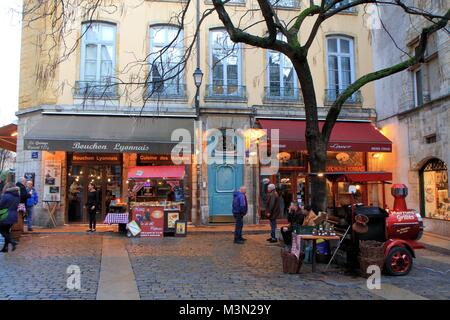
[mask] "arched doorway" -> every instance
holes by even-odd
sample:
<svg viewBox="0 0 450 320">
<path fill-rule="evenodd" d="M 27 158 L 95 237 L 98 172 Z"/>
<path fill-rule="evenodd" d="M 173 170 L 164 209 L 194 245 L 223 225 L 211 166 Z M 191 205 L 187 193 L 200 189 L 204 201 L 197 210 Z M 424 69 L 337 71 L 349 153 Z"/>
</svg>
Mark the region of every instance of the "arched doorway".
<svg viewBox="0 0 450 320">
<path fill-rule="evenodd" d="M 422 215 L 427 218 L 446 220 L 450 220 L 450 206 L 448 176 L 448 171 L 446 163 L 439 159 L 435 158 L 426 162 L 420 171 L 421 210 Z"/>
</svg>

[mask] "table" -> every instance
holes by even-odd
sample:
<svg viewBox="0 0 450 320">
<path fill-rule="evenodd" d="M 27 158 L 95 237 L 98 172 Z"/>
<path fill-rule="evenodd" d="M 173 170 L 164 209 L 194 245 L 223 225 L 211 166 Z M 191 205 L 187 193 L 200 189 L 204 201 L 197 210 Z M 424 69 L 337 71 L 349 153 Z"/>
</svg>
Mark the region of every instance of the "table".
<svg viewBox="0 0 450 320">
<path fill-rule="evenodd" d="M 104 221 L 105 224 L 110 224 L 108 225 L 114 224 L 118 224 L 119 226 L 119 232 L 126 232 L 126 224 L 128 224 L 129 220 L 129 214 L 130 213 L 127 212 L 123 213 L 108 213 L 105 218 Z"/>
<path fill-rule="evenodd" d="M 317 243 L 316 245 L 317 240 L 321 239 L 326 240 L 340 240 L 340 237 L 338 236 L 328 236 L 310 235 L 297 235 L 301 238 L 300 239 L 312 241 L 313 242 L 313 246 L 312 253 L 313 251 L 312 258 L 312 272 L 315 272 L 316 270 L 316 249 Z"/>
<path fill-rule="evenodd" d="M 58 207 L 60 203 L 60 201 L 42 201 L 47 205 L 46 207 L 49 214 L 50 220 L 54 226 L 55 227 L 57 227 L 56 218 L 55 214 Z"/>
</svg>

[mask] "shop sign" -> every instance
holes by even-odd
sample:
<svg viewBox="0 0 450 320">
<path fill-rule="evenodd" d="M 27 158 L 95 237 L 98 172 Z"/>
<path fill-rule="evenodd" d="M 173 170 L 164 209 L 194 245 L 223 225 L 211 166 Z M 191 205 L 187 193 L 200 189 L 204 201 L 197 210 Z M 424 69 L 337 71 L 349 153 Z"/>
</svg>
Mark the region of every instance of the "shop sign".
<svg viewBox="0 0 450 320">
<path fill-rule="evenodd" d="M 39 159 L 39 152 L 32 152 L 31 155 L 31 159 Z"/>
<path fill-rule="evenodd" d="M 121 155 L 119 154 L 84 154 L 74 153 L 72 156 L 72 162 L 75 163 L 90 163 L 94 162 L 101 163 L 120 163 L 121 161 Z"/>
<path fill-rule="evenodd" d="M 53 202 L 59 202 L 61 198 L 61 160 L 46 160 L 44 168 L 44 190 L 43 201 Z"/>
<path fill-rule="evenodd" d="M 143 204 L 133 206 L 132 211 L 132 220 L 137 222 L 140 226 L 141 230 L 140 237 L 162 237 L 164 230 L 164 207 L 160 206 L 150 206 Z"/>
<path fill-rule="evenodd" d="M 171 155 L 167 154 L 163 154 L 159 155 L 155 154 L 139 154 L 137 160 L 137 164 L 140 165 L 156 164 L 159 165 L 165 164 L 172 165 L 173 163 L 171 156 Z M 177 157 L 177 161 L 181 160 L 185 163 L 189 163 L 191 159 L 191 155 L 187 155 L 183 156 L 183 155 Z"/>
</svg>

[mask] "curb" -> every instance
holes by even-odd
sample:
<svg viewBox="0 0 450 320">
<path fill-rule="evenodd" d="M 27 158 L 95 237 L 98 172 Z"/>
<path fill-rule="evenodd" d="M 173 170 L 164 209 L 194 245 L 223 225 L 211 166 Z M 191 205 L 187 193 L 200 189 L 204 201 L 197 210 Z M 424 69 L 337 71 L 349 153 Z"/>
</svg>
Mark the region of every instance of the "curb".
<svg viewBox="0 0 450 320">
<path fill-rule="evenodd" d="M 435 252 L 447 255 L 450 255 L 450 250 L 442 247 L 431 245 L 427 243 L 421 242 L 419 240 L 419 243 L 425 247 L 425 250 L 429 250 Z"/>
</svg>

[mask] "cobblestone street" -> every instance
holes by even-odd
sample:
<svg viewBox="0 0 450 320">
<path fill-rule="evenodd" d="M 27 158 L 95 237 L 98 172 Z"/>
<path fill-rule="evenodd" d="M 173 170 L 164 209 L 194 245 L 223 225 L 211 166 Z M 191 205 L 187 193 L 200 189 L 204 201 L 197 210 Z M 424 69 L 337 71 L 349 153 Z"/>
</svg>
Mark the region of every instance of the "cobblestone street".
<svg viewBox="0 0 450 320">
<path fill-rule="evenodd" d="M 186 238 L 142 239 L 133 239 L 123 238 L 116 234 L 107 232 L 94 235 L 81 234 L 36 234 L 23 236 L 20 244 L 15 252 L 0 255 L 1 278 L 0 299 L 96 299 L 102 262 L 102 248 L 107 238 L 120 239 L 120 243 L 126 248 L 138 290 L 141 299 L 343 299 L 374 299 L 407 298 L 450 299 L 450 256 L 425 249 L 418 253 L 413 271 L 407 277 L 394 277 L 382 276 L 382 290 L 367 290 L 365 279 L 347 276 L 335 267 L 326 274 L 319 273 L 311 274 L 311 265 L 303 265 L 300 275 L 283 274 L 279 246 L 269 244 L 265 241 L 266 235 L 246 235 L 248 240 L 245 245 L 236 245 L 232 243 L 230 235 L 221 233 L 199 234 L 191 234 Z M 71 265 L 78 265 L 81 270 L 81 290 L 70 290 L 66 288 L 67 276 L 66 270 Z"/>
</svg>

